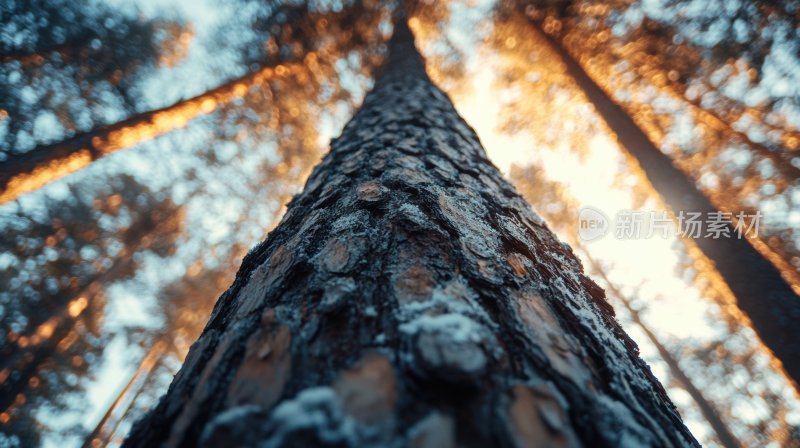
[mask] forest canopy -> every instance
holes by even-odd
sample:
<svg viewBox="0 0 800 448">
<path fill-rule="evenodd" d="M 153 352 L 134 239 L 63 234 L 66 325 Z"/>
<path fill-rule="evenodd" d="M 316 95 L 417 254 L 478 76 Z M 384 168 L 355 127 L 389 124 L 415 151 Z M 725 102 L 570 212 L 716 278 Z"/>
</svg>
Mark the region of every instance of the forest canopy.
<svg viewBox="0 0 800 448">
<path fill-rule="evenodd" d="M 292 1 L 4 0 L 0 11 L 0 446 L 119 446 L 139 419 L 156 406 L 212 315 L 217 300 L 233 283 L 246 255 L 286 218 L 287 205 L 314 182 L 307 182 L 380 76 L 399 11 L 405 11 L 428 74 L 470 126 L 485 149 L 487 166 L 496 166 L 603 291 L 622 329 L 630 336 L 693 436 L 704 446 L 800 446 L 800 191 L 800 2 L 755 0 L 612 0 Z M 455 169 L 441 158 L 411 165 L 441 174 Z M 429 135 L 446 156 L 456 137 Z M 502 192 L 504 187 L 481 172 L 478 181 Z M 508 259 L 514 271 L 531 270 L 521 259 Z M 410 138 L 404 155 L 422 157 Z M 463 194 L 488 200 L 477 189 Z M 413 276 L 412 284 L 426 284 L 425 276 Z M 587 233 L 590 221 L 603 232 Z M 376 164 L 381 153 L 364 156 Z"/>
</svg>

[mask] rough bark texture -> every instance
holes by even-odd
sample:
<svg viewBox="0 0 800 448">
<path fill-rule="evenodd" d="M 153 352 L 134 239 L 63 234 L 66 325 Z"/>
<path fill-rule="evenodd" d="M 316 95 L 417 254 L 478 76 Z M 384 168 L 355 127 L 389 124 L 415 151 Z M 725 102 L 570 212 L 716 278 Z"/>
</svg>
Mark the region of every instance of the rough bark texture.
<svg viewBox="0 0 800 448">
<path fill-rule="evenodd" d="M 570 248 L 559 242 L 486 157 L 474 131 L 458 116 L 447 96 L 429 81 L 406 24 L 400 24 L 390 44 L 390 56 L 374 89 L 309 179 L 304 191 L 291 202 L 282 223 L 246 257 L 232 287 L 221 297 L 207 326 L 160 404 L 132 430 L 127 446 L 391 446 L 692 446 L 696 443 L 647 366 L 638 358 L 636 345 L 619 327 L 601 289 L 584 275 Z"/>
<path fill-rule="evenodd" d="M 751 320 L 754 329 L 762 341 L 781 362 L 787 374 L 797 389 L 800 381 L 800 298 L 778 269 L 744 238 L 738 239 L 733 224 L 727 226 L 731 238 L 698 238 L 693 241 L 713 263 L 736 298 L 737 307 Z M 591 78 L 559 42 L 551 36 L 541 31 L 540 25 L 532 21 L 533 25 L 565 63 L 568 71 L 626 150 L 639 164 L 650 182 L 676 214 L 680 211 L 700 212 L 704 218 L 719 210 L 715 206 L 681 170 L 674 166 L 668 156 L 661 152 L 620 106 L 613 101 Z"/>
</svg>

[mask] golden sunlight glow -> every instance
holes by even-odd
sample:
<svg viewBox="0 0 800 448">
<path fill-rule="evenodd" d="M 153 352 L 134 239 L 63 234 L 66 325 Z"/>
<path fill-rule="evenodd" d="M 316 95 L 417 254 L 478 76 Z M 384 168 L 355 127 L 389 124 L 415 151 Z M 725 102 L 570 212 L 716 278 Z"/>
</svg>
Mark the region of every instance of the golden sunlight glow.
<svg viewBox="0 0 800 448">
<path fill-rule="evenodd" d="M 74 318 L 78 316 L 85 310 L 88 305 L 88 300 L 82 296 L 69 303 L 68 307 L 68 312 L 70 317 Z"/>
<path fill-rule="evenodd" d="M 454 94 L 454 100 L 460 112 L 477 131 L 491 160 L 507 175 L 512 165 L 541 167 L 548 177 L 563 184 L 580 203 L 598 208 L 611 217 L 620 210 L 649 210 L 664 211 L 676 222 L 676 217 L 649 182 L 639 165 L 619 147 L 615 134 L 602 124 L 594 134 L 577 136 L 585 150 L 578 151 L 568 136 L 552 141 L 539 139 L 548 130 L 535 128 L 503 132 L 501 93 L 486 87 L 490 85 L 504 85 L 495 72 L 499 56 L 486 52 L 480 56 L 486 62 L 470 75 L 470 83 L 464 94 Z M 607 274 L 622 285 L 632 285 L 651 296 L 664 297 L 659 302 L 650 304 L 657 312 L 648 313 L 647 324 L 662 335 L 676 338 L 713 339 L 715 330 L 706 321 L 706 308 L 717 306 L 723 310 L 723 315 L 745 328 L 752 328 L 749 320 L 737 306 L 735 297 L 712 263 L 691 240 L 678 237 L 626 240 L 614 238 L 613 234 L 586 245 L 592 256 L 612 265 Z M 686 281 L 675 273 L 683 270 L 677 246 L 690 257 L 695 274 L 694 286 L 687 287 Z M 756 350 L 769 360 L 772 369 L 780 375 L 787 384 L 793 384 L 778 360 L 760 342 L 756 342 Z M 562 96 L 555 96 L 559 109 L 579 111 L 589 101 L 579 94 L 567 99 Z M 755 239 L 754 245 L 771 260 L 779 256 L 768 251 L 765 243 Z M 504 46 L 519 47 L 518 33 L 502 39 Z M 538 70 L 564 70 L 556 61 L 537 65 Z M 624 166 L 626 180 L 620 185 L 620 166 Z M 528 99 L 535 109 L 541 100 Z M 519 65 L 529 67 L 529 61 L 519 61 Z M 526 113 L 512 110 L 512 114 Z M 536 111 L 545 114 L 553 111 Z"/>
<path fill-rule="evenodd" d="M 699 129 L 706 130 L 705 134 L 720 133 L 728 136 L 736 141 L 742 142 L 759 157 L 770 160 L 780 176 L 771 180 L 780 185 L 793 182 L 797 177 L 800 170 L 790 162 L 784 154 L 771 150 L 759 143 L 752 141 L 747 134 L 733 127 L 727 120 L 678 91 L 673 81 L 679 76 L 675 71 L 665 74 L 659 67 L 660 62 L 658 56 L 648 54 L 642 47 L 646 46 L 646 42 L 632 41 L 620 47 L 610 46 L 609 51 L 621 57 L 636 61 L 638 68 L 636 72 L 649 82 L 648 88 L 655 88 L 659 94 L 685 104 L 689 109 Z M 601 61 L 599 57 L 589 57 L 585 55 L 577 58 L 581 66 L 596 80 L 603 80 L 599 86 L 613 98 L 612 92 L 624 84 L 636 95 L 642 94 L 619 74 L 616 65 Z M 787 282 L 796 293 L 800 294 L 800 272 L 760 238 L 748 239 L 759 253 L 777 267 Z M 712 166 L 711 160 L 719 155 L 719 149 L 712 145 L 706 145 L 703 150 L 689 157 L 677 158 L 673 163 L 688 175 L 697 177 L 703 166 Z M 639 127 L 656 143 L 664 140 L 663 128 L 656 126 L 655 112 L 645 99 L 631 115 Z M 709 189 L 705 191 L 717 209 L 736 215 L 729 204 L 734 203 L 731 192 Z M 563 38 L 568 45 L 580 48 L 593 48 L 597 43 L 587 43 L 579 34 L 569 34 Z M 792 130 L 781 129 L 784 142 L 791 150 L 800 141 Z M 719 285 L 721 276 L 714 282 L 725 296 L 729 294 L 728 287 Z M 764 120 L 758 110 L 748 109 L 746 114 Z M 639 171 L 640 178 L 645 179 L 644 173 Z"/>
<path fill-rule="evenodd" d="M 143 114 L 144 119 L 137 118 L 128 122 L 123 122 L 107 131 L 99 133 L 91 139 L 92 146 L 101 156 L 134 146 L 174 130 L 186 127 L 188 123 L 202 115 L 210 113 L 228 103 L 247 94 L 249 86 L 263 83 L 277 77 L 293 76 L 307 69 L 301 63 L 288 63 L 278 66 L 274 69 L 266 67 L 239 80 L 225 85 L 201 95 L 148 114 Z M 53 181 L 88 166 L 92 161 L 92 153 L 87 149 L 81 149 L 64 158 L 53 160 L 45 165 L 37 166 L 30 172 L 25 172 L 15 175 L 0 193 L 0 205 L 15 199 L 23 194 L 36 190 Z"/>
<path fill-rule="evenodd" d="M 68 427 L 87 446 L 115 446 L 184 362 L 194 342 L 223 315 L 215 307 L 238 293 L 230 285 L 264 254 L 248 249 L 286 219 L 289 227 L 304 219 L 287 210 L 337 131 L 359 109 L 358 100 L 375 80 L 390 32 L 391 13 L 347 8 L 291 8 L 288 22 L 267 20 L 282 9 L 265 10 L 264 20 L 215 23 L 208 18 L 154 21 L 157 33 L 146 58 L 131 57 L 131 68 L 110 57 L 108 75 L 87 77 L 86 89 L 62 89 L 63 107 L 54 111 L 60 129 L 85 130 L 55 143 L 41 143 L 58 131 L 51 118 L 28 120 L 35 147 L 28 155 L 12 153 L 0 189 L 0 207 L 120 150 L 137 147 L 93 174 L 5 206 L 21 224 L 9 226 L 9 256 L 0 256 L 0 266 L 9 266 L 11 324 L 4 330 L 8 360 L 0 369 L 4 397 L 0 425 L 34 424 L 49 445 L 74 412 L 77 423 Z M 430 79 L 449 96 L 458 112 L 477 133 L 487 156 L 582 264 L 584 272 L 607 296 L 578 274 L 593 303 L 558 311 L 564 324 L 598 328 L 587 316 L 609 304 L 615 312 L 600 315 L 632 357 L 640 356 L 663 387 L 686 425 L 700 443 L 709 446 L 788 446 L 800 427 L 800 388 L 761 339 L 728 284 L 700 246 L 718 260 L 726 258 L 680 234 L 679 212 L 666 205 L 694 182 L 703 193 L 687 195 L 704 210 L 764 212 L 753 247 L 779 269 L 800 296 L 796 226 L 800 147 L 793 103 L 760 105 L 755 81 L 765 81 L 756 62 L 717 56 L 716 49 L 685 44 L 682 23 L 668 24 L 649 12 L 651 5 L 586 1 L 570 3 L 459 0 L 415 3 L 408 21 Z M 204 60 L 211 54 L 221 61 L 254 61 L 252 51 L 264 51 L 261 64 L 237 67 L 244 74 L 195 96 L 89 130 L 71 109 L 80 100 L 92 116 L 115 116 L 117 93 L 91 83 L 108 80 L 137 108 L 162 106 L 150 99 L 184 79 L 195 85 L 216 66 Z M 14 64 L 34 64 L 20 72 L 40 96 L 61 87 L 60 82 L 40 82 L 34 70 L 65 49 L 14 57 Z M 737 270 L 718 264 L 737 293 L 739 280 L 762 279 L 745 244 L 746 256 L 739 260 L 728 250 Z M 11 145 L 27 146 L 31 138 L 14 129 L 17 108 L 0 109 L 0 128 L 8 127 Z M 155 140 L 181 128 L 169 161 L 150 171 L 153 157 L 164 156 Z M 717 86 L 716 76 L 741 77 L 749 104 Z M 605 233 L 591 240 L 579 229 L 596 230 L 583 207 L 605 218 Z M 110 41 L 67 65 L 127 49 Z M 546 273 L 525 284 L 532 289 L 561 288 L 560 279 Z M 515 248 L 506 250 L 511 274 L 531 273 Z M 633 236 L 625 233 L 624 218 L 648 216 Z M 638 378 L 618 368 L 620 388 Z M 654 164 L 638 148 L 665 152 Z M 773 322 L 751 312 L 760 332 Z M 41 300 L 16 301 L 33 287 Z M 315 215 L 298 224 L 317 233 L 316 223 Z M 559 251 L 550 254 L 573 267 L 575 260 Z M 367 2 L 355 6 L 382 9 L 388 4 Z M 325 161 L 341 172 L 336 153 Z M 269 25 L 240 35 L 239 27 Z M 386 104 L 376 123 L 397 104 Z M 301 304 L 313 314 L 317 301 Z M 739 298 L 758 301 L 758 291 Z M 614 318 L 630 341 L 611 325 Z M 550 252 L 550 243 L 533 248 Z"/>
<path fill-rule="evenodd" d="M 15 176 L 9 181 L 4 190 L 0 191 L 0 205 L 13 200 L 23 194 L 37 189 L 56 179 L 67 175 L 85 167 L 90 164 L 92 159 L 91 154 L 88 150 L 84 149 L 71 154 L 64 159 L 54 160 L 46 165 L 36 167 L 31 173 L 22 173 Z"/>
<path fill-rule="evenodd" d="M 531 159 L 530 154 L 531 148 L 525 146 L 524 143 L 505 133 L 496 132 L 500 126 L 499 119 L 502 106 L 492 97 L 496 94 L 488 87 L 495 81 L 493 71 L 487 66 L 472 76 L 469 93 L 456 98 L 456 103 L 460 106 L 459 111 L 465 119 L 477 132 L 492 161 L 504 174 L 508 174 L 512 164 L 529 163 Z"/>
</svg>

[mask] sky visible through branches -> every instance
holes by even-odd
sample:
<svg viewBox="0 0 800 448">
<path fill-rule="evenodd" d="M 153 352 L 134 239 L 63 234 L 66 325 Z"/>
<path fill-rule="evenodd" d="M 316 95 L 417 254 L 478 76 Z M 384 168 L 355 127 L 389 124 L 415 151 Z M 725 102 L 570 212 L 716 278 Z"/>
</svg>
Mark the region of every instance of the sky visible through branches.
<svg viewBox="0 0 800 448">
<path fill-rule="evenodd" d="M 206 321 L 217 296 L 229 286 L 242 257 L 278 223 L 285 206 L 363 98 L 391 30 L 388 10 L 368 2 L 360 6 L 323 1 L 282 9 L 279 2 L 188 0 L 92 1 L 80 8 L 56 1 L 32 2 L 30 17 L 48 17 L 50 24 L 38 29 L 21 12 L 1 34 L 0 162 L 157 109 L 162 115 L 87 137 L 102 155 L 95 161 L 86 153 L 37 171 L 31 190 L 0 204 L 0 355 L 0 445 L 79 446 L 84 443 L 119 445 L 132 424 L 165 390 Z M 623 327 L 629 332 L 701 444 L 722 447 L 720 434 L 685 383 L 687 377 L 732 436 L 744 446 L 800 446 L 800 403 L 798 391 L 754 332 L 727 285 L 693 241 L 674 234 L 644 238 L 616 238 L 613 231 L 594 242 L 578 239 L 578 208 L 587 205 L 611 218 L 627 210 L 674 213 L 618 140 L 529 19 L 535 17 L 636 122 L 651 140 L 724 211 L 762 215 L 755 247 L 779 269 L 795 291 L 800 290 L 800 185 L 800 124 L 797 4 L 789 2 L 783 12 L 764 3 L 651 0 L 635 3 L 578 1 L 570 13 L 548 10 L 549 3 L 470 1 L 423 3 L 410 21 L 433 80 L 449 93 L 457 109 L 476 130 L 491 159 L 583 261 L 587 271 L 605 289 Z M 658 346 L 678 361 L 677 371 Z"/>
</svg>

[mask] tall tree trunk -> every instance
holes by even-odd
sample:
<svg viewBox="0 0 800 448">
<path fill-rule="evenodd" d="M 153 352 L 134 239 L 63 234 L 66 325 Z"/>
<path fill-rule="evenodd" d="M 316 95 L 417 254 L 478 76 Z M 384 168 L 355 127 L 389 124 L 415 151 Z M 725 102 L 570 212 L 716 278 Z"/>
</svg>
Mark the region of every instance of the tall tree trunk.
<svg viewBox="0 0 800 448">
<path fill-rule="evenodd" d="M 601 289 L 583 274 L 579 262 L 568 247 L 559 242 L 487 158 L 473 130 L 459 116 L 446 96 L 429 80 L 408 28 L 401 20 L 389 45 L 391 53 L 372 92 L 310 177 L 304 191 L 291 202 L 282 223 L 246 257 L 232 287 L 220 298 L 208 323 L 162 401 L 131 432 L 126 446 L 463 446 L 697 446 L 664 391 L 638 355 L 636 345 L 619 327 Z"/>
<path fill-rule="evenodd" d="M 702 237 L 694 240 L 703 253 L 711 260 L 735 296 L 738 308 L 750 319 L 756 332 L 764 343 L 781 362 L 788 376 L 797 387 L 800 382 L 800 298 L 775 266 L 748 242 L 747 238 L 737 238 L 733 226 L 727 224 L 731 238 L 712 238 Z M 717 209 L 688 176 L 673 165 L 668 157 L 659 150 L 619 105 L 614 102 L 591 78 L 580 65 L 556 39 L 541 30 L 540 25 L 532 19 L 531 24 L 566 65 L 567 70 L 586 95 L 604 121 L 615 134 L 622 147 L 637 161 L 650 182 L 676 214 L 680 211 L 701 212 L 704 218 Z"/>
</svg>

